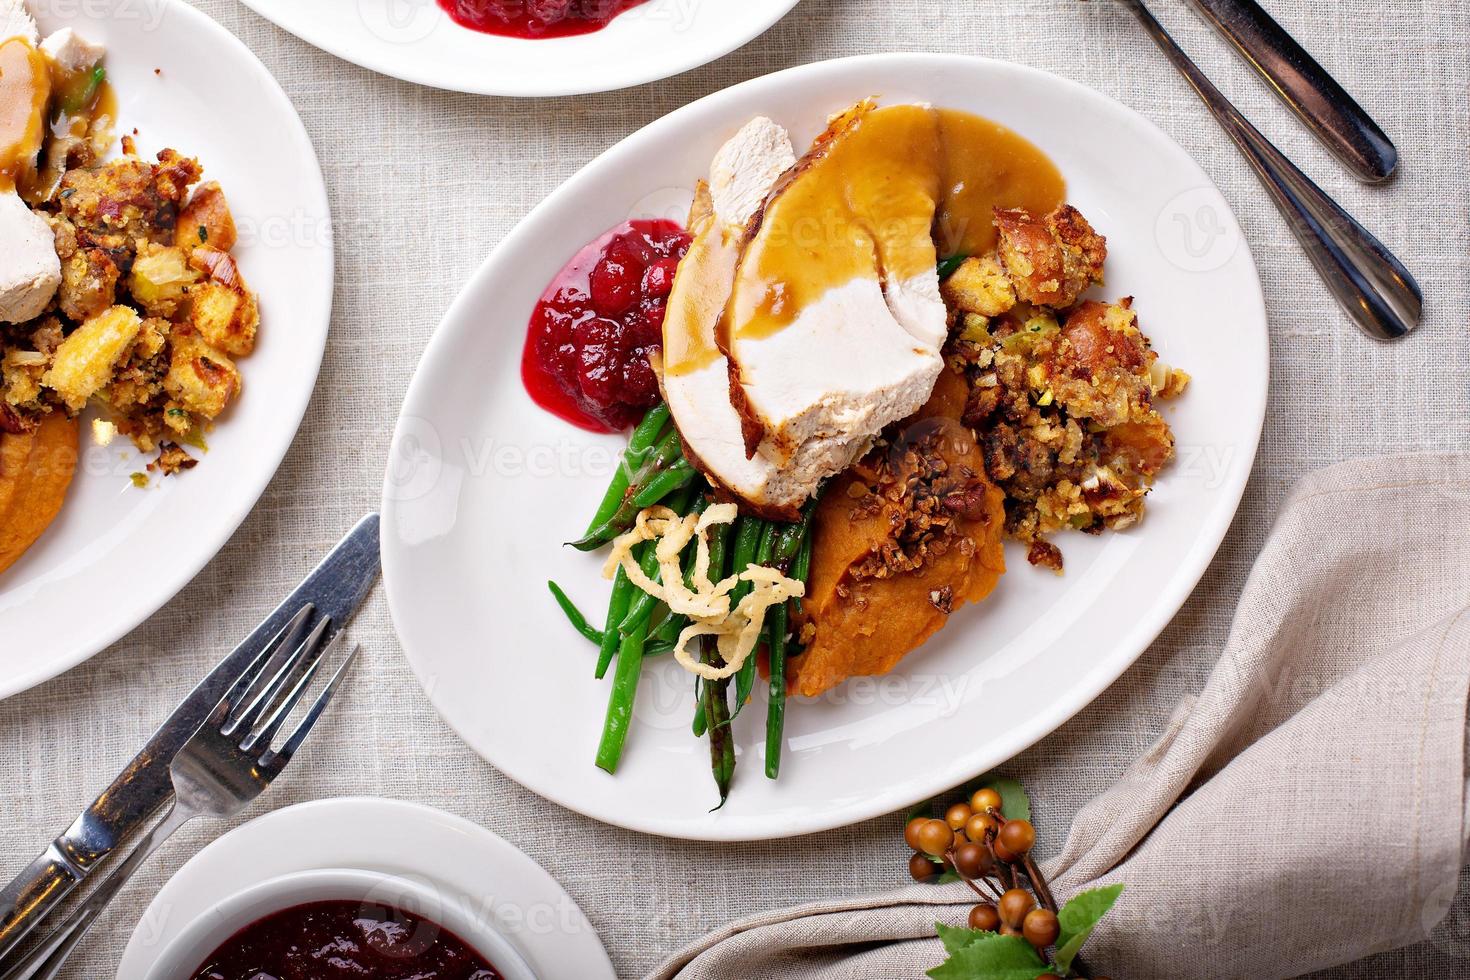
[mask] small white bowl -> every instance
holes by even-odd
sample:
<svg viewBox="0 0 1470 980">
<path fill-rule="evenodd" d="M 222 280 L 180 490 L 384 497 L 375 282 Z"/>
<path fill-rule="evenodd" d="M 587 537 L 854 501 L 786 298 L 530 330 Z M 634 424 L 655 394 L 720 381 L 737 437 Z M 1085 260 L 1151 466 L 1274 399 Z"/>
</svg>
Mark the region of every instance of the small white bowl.
<svg viewBox="0 0 1470 980">
<path fill-rule="evenodd" d="M 401 909 L 446 928 L 483 956 L 507 980 L 537 980 L 533 972 L 513 945 L 493 927 L 487 915 L 478 915 L 466 897 L 447 893 L 433 885 L 385 873 L 348 869 L 323 869 L 295 873 L 271 879 L 238 893 L 201 913 L 167 946 L 146 975 L 146 980 L 187 980 L 219 946 L 247 926 L 271 914 L 303 904 L 325 901 L 360 901 Z"/>
</svg>

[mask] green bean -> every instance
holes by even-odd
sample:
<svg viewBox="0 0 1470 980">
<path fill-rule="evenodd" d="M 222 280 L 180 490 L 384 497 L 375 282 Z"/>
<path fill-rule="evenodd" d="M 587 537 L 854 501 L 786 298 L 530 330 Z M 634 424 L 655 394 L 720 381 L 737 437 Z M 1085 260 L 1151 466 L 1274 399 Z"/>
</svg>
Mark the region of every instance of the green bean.
<svg viewBox="0 0 1470 980">
<path fill-rule="evenodd" d="M 666 640 L 656 639 L 654 634 L 651 630 L 645 641 L 644 654 L 645 661 L 654 658 L 670 654 L 676 645 L 676 640 Z"/>
<path fill-rule="evenodd" d="M 646 617 L 634 624 L 628 632 L 622 634 L 617 653 L 617 662 L 602 736 L 596 756 L 596 765 L 610 773 L 616 770 L 628 732 L 642 666 L 652 608 Z M 670 507 L 682 515 L 689 509 L 694 493 L 692 486 L 675 492 Z M 650 578 L 657 571 L 656 552 L 653 542 L 645 543 L 640 566 Z"/>
<path fill-rule="evenodd" d="M 651 635 L 651 639 L 659 644 L 668 643 L 671 649 L 678 636 L 689 621 L 687 616 L 670 612 L 659 625 Z"/>
<path fill-rule="evenodd" d="M 107 71 L 99 64 L 86 75 L 86 83 L 78 90 L 74 88 L 70 95 L 62 100 L 62 109 L 64 113 L 72 114 L 80 112 L 92 104 L 99 90 L 107 77 Z"/>
<path fill-rule="evenodd" d="M 810 567 L 812 558 L 814 534 L 809 526 L 803 535 L 800 547 L 792 564 L 791 578 L 806 584 L 810 576 Z M 803 597 L 796 597 L 794 601 L 794 607 L 799 614 L 803 609 Z"/>
<path fill-rule="evenodd" d="M 808 506 L 803 512 L 802 517 L 796 522 L 779 525 L 774 541 L 769 565 L 784 574 L 788 573 L 801 547 L 802 541 L 810 524 L 813 507 Z"/>
<path fill-rule="evenodd" d="M 736 701 L 735 712 L 737 716 L 749 700 L 754 687 L 757 667 L 757 657 L 752 652 L 736 675 Z M 767 521 L 758 521 L 760 528 L 760 536 L 752 559 L 745 564 L 769 565 L 776 535 L 777 525 Z M 752 589 L 751 583 L 742 581 L 732 594 L 732 605 L 737 605 Z"/>
<path fill-rule="evenodd" d="M 706 731 L 710 739 L 711 771 L 720 795 L 720 801 L 714 809 L 722 807 L 728 798 L 736 763 L 728 699 L 728 677 L 712 681 L 696 682 L 697 705 L 695 723 L 696 735 Z M 709 578 L 717 581 L 723 579 L 727 569 L 726 560 L 730 535 L 736 530 L 730 523 L 712 527 L 709 533 Z M 714 636 L 701 636 L 700 661 L 709 667 L 724 663 Z"/>
<path fill-rule="evenodd" d="M 616 572 L 610 596 L 608 612 L 599 649 L 599 655 L 596 667 L 595 678 L 602 679 L 619 647 L 620 635 L 617 626 L 626 612 L 635 590 L 625 571 L 620 565 Z"/>
<path fill-rule="evenodd" d="M 768 778 L 776 779 L 779 774 L 784 737 L 784 712 L 787 692 L 785 679 L 787 631 L 788 621 L 786 605 L 782 603 L 772 607 L 769 614 L 767 638 L 770 674 L 767 719 L 765 773 Z"/>
<path fill-rule="evenodd" d="M 731 551 L 732 556 L 730 574 L 738 574 L 746 569 L 754 559 L 766 524 L 762 519 L 750 515 L 740 519 L 734 533 L 734 541 Z M 740 583 L 737 589 L 744 587 L 746 592 L 750 583 Z"/>
<path fill-rule="evenodd" d="M 594 550 L 631 527 L 641 507 L 635 506 L 635 499 L 638 492 L 665 470 L 682 460 L 682 449 L 677 428 L 672 428 L 653 447 L 629 479 L 629 485 L 614 513 L 579 539 L 567 544 L 583 551 Z"/>
<path fill-rule="evenodd" d="M 652 595 L 639 589 L 631 599 L 624 616 L 617 625 L 616 630 L 621 635 L 626 635 L 639 623 L 649 623 L 656 608 L 660 601 Z M 654 542 L 648 542 L 643 547 L 640 568 L 647 578 L 656 581 L 660 578 L 658 561 Z"/>
<path fill-rule="evenodd" d="M 765 771 L 768 778 L 775 779 L 779 774 L 784 738 L 784 717 L 787 692 L 785 675 L 788 625 L 788 610 L 785 602 L 772 607 L 768 615 L 767 644 L 770 676 L 767 721 Z M 785 574 L 801 551 L 803 540 L 808 536 L 817 501 L 815 495 L 804 508 L 799 521 L 781 526 L 772 549 L 772 565 Z"/>
<path fill-rule="evenodd" d="M 726 523 L 713 525 L 708 531 L 709 555 L 708 577 L 714 582 L 718 583 L 724 576 L 729 539 L 732 528 L 731 524 Z"/>
<path fill-rule="evenodd" d="M 642 666 L 647 624 L 646 620 L 621 639 L 604 726 L 595 759 L 596 766 L 610 773 L 614 773 L 619 763 L 630 725 Z"/>
<path fill-rule="evenodd" d="M 954 255 L 941 259 L 937 264 L 936 271 L 939 279 L 943 280 L 950 276 L 963 263 L 967 256 L 963 255 Z"/>
<path fill-rule="evenodd" d="M 728 799 L 736 763 L 728 700 L 728 679 L 704 682 L 701 706 L 706 719 L 711 751 L 711 769 L 720 797 L 720 802 L 714 809 L 722 807 Z M 701 658 L 703 663 L 714 665 L 718 659 L 714 643 L 706 636 Z"/>
<path fill-rule="evenodd" d="M 697 737 L 703 737 L 707 731 L 707 720 L 704 693 L 705 684 L 701 683 L 701 679 L 696 678 L 695 693 L 695 711 L 692 726 L 693 734 Z"/>
<path fill-rule="evenodd" d="M 647 484 L 637 491 L 632 498 L 634 507 L 639 511 L 658 503 L 675 490 L 686 485 L 694 479 L 696 472 L 693 466 L 686 460 L 681 459 L 649 480 Z"/>
<path fill-rule="evenodd" d="M 660 402 L 650 408 L 642 420 L 630 436 L 628 449 L 632 452 L 641 452 L 655 445 L 670 418 L 670 412 L 666 403 Z"/>
<path fill-rule="evenodd" d="M 581 612 L 558 585 L 553 581 L 549 581 L 548 586 L 558 604 L 571 623 L 578 632 L 595 645 L 601 646 L 604 632 L 591 626 Z"/>
<path fill-rule="evenodd" d="M 608 520 L 623 502 L 636 466 L 643 462 L 669 419 L 670 414 L 666 404 L 660 402 L 648 410 L 643 419 L 631 434 L 628 444 L 602 500 L 588 527 L 589 533 Z"/>
</svg>

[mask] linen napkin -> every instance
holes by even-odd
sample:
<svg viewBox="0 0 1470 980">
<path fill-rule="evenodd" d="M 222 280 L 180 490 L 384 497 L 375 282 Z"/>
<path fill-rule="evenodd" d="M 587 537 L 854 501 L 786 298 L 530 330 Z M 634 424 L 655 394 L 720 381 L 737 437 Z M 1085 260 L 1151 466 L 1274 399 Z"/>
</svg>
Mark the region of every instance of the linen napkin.
<svg viewBox="0 0 1470 980">
<path fill-rule="evenodd" d="M 1424 939 L 1450 908 L 1467 845 L 1467 693 L 1470 689 L 1470 456 L 1444 454 L 1381 458 L 1337 465 L 1307 476 L 1293 491 L 1244 588 L 1226 647 L 1202 692 L 1180 705 L 1163 734 L 1115 785 L 1081 809 L 1061 853 L 1043 866 L 1059 900 L 1084 888 L 1123 881 L 1126 891 L 1083 949 L 1090 971 L 1122 980 L 1291 977 Z M 945 960 L 933 923 L 962 924 L 974 897 L 959 883 L 808 905 L 735 922 L 675 954 L 649 980 L 741 977 L 756 980 L 916 977 Z"/>
</svg>

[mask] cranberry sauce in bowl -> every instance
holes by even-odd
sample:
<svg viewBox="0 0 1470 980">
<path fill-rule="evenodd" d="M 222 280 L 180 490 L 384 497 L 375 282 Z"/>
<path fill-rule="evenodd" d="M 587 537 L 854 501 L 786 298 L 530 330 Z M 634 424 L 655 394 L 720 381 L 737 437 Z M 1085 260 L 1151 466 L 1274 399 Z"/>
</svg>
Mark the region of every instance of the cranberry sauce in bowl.
<svg viewBox="0 0 1470 980">
<path fill-rule="evenodd" d="M 439 980 L 501 980 L 501 974 L 463 939 L 429 919 L 401 910 L 366 901 L 316 901 L 287 908 L 253 922 L 224 942 L 191 975 L 194 980 L 408 980 L 429 977 Z"/>
<path fill-rule="evenodd" d="M 484 33 L 523 38 L 559 37 L 590 33 L 601 29 L 623 11 L 641 4 L 647 0 L 438 0 L 441 7 L 460 25 Z"/>
<path fill-rule="evenodd" d="M 528 392 L 538 405 L 579 427 L 598 432 L 620 431 L 637 422 L 660 397 L 649 355 L 660 351 L 665 307 L 678 264 L 690 245 L 690 238 L 677 223 L 665 220 L 637 220 L 618 225 L 581 249 L 546 287 L 531 317 L 522 362 L 522 377 Z"/>
</svg>

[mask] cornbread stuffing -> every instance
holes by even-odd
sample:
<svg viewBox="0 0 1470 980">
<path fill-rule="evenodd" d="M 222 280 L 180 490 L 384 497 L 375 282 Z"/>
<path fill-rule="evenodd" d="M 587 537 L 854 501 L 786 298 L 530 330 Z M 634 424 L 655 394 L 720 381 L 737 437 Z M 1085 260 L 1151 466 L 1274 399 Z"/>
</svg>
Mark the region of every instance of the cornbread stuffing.
<svg viewBox="0 0 1470 980">
<path fill-rule="evenodd" d="M 197 462 L 180 444 L 203 447 L 202 433 L 239 393 L 241 380 L 232 359 L 252 352 L 258 327 L 258 305 L 230 255 L 237 233 L 223 194 L 217 184 L 197 185 L 202 171 L 197 161 L 167 148 L 152 163 L 139 156 L 130 138 L 122 139 L 122 157 L 103 163 L 114 141 L 115 103 L 103 61 L 104 49 L 65 27 L 42 42 L 24 3 L 0 0 L 0 159 L 0 572 L 17 560 L 54 519 L 65 499 L 78 455 L 79 413 L 93 405 L 110 416 L 105 432 L 123 431 L 142 451 L 158 454 L 146 469 L 169 476 Z"/>
<path fill-rule="evenodd" d="M 1101 282 L 1106 245 L 1075 209 L 1065 205 L 1043 219 L 1018 211 L 997 211 L 998 255 L 966 258 L 941 289 L 951 308 L 952 339 L 946 351 L 949 368 L 964 375 L 970 388 L 962 419 L 980 436 L 988 475 L 1005 491 L 1006 532 L 1029 545 L 1030 562 L 1062 571 L 1061 551 L 1046 538 L 1064 527 L 1093 533 L 1126 527 L 1141 518 L 1150 484 L 1174 453 L 1173 435 L 1154 402 L 1181 394 L 1190 376 L 1158 362 L 1128 297 L 1112 303 L 1077 299 L 1087 286 Z"/>
<path fill-rule="evenodd" d="M 124 157 L 99 166 L 70 169 L 61 177 L 56 195 L 38 208 L 53 230 L 63 277 L 54 301 L 36 320 L 0 327 L 0 398 L 23 429 L 51 412 L 78 413 L 93 401 L 106 409 L 112 420 L 141 450 L 160 454 L 155 468 L 166 475 L 193 465 L 179 443 L 198 443 L 202 432 L 240 392 L 240 376 L 233 359 L 253 351 L 259 318 L 257 303 L 229 252 L 237 233 L 221 188 L 210 182 L 189 195 L 201 172 L 197 162 L 172 150 L 161 151 L 155 164 L 140 158 L 126 139 Z"/>
</svg>

